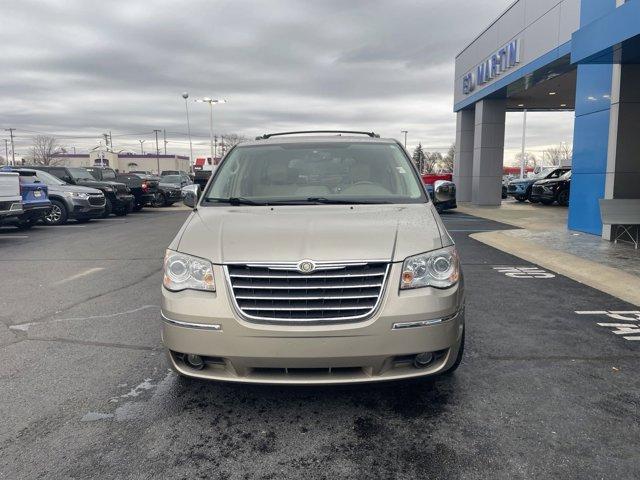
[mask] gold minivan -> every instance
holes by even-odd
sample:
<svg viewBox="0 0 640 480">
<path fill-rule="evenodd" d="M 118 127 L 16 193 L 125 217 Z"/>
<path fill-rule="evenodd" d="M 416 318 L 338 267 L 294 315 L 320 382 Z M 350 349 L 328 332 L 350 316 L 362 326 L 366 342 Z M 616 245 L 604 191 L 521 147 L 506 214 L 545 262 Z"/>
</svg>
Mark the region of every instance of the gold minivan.
<svg viewBox="0 0 640 480">
<path fill-rule="evenodd" d="M 336 384 L 404 379 L 451 372 L 459 366 L 464 348 L 464 285 L 457 252 L 405 149 L 398 141 L 360 132 L 292 132 L 262 136 L 233 148 L 222 161 L 200 196 L 196 186 L 184 187 L 184 202 L 194 209 L 165 252 L 162 294 L 162 337 L 172 367 L 183 376 L 234 382 L 284 384 Z"/>
</svg>

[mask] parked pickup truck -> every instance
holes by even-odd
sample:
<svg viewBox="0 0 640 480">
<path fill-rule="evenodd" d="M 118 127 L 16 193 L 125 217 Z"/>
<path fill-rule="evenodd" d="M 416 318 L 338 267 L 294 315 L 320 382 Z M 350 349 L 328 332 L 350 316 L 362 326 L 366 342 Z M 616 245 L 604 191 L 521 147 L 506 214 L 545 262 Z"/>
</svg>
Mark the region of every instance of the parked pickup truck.
<svg viewBox="0 0 640 480">
<path fill-rule="evenodd" d="M 86 167 L 86 170 L 90 172 L 95 179 L 103 181 L 115 181 L 123 183 L 130 189 L 131 193 L 135 198 L 132 208 L 133 211 L 139 211 L 146 205 L 151 205 L 158 190 L 158 181 L 147 178 L 142 178 L 136 174 L 126 173 L 119 173 L 110 168 L 94 166 L 96 167 Z"/>
<path fill-rule="evenodd" d="M 10 169 L 6 167 L 0 171 L 0 225 L 5 221 L 13 219 L 23 213 L 22 204 L 22 198 L 20 192 L 19 174 L 10 170 Z"/>
<path fill-rule="evenodd" d="M 99 181 L 83 167 L 47 166 L 41 166 L 39 165 L 35 168 L 49 173 L 69 184 L 74 185 L 79 185 L 98 189 L 103 192 L 105 199 L 105 204 L 103 218 L 107 217 L 112 213 L 118 216 L 126 215 L 132 208 L 134 198 L 129 189 L 124 183 L 113 181 Z"/>
</svg>

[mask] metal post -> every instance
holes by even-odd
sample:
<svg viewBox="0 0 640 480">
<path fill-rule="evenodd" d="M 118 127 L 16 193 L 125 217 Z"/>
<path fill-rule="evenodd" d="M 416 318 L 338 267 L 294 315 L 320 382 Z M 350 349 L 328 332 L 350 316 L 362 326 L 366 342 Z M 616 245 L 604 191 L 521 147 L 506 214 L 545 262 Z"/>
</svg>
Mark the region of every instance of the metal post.
<svg viewBox="0 0 640 480">
<path fill-rule="evenodd" d="M 10 131 L 10 138 L 12 157 L 12 165 L 15 165 L 15 151 L 14 144 L 13 131 L 16 129 L 12 128 L 5 129 L 5 131 Z"/>
<path fill-rule="evenodd" d="M 522 141 L 521 158 L 520 179 L 524 178 L 525 167 L 526 163 L 525 153 L 526 139 L 526 125 L 527 113 L 527 109 L 524 109 L 523 114 L 523 122 Z"/>
<path fill-rule="evenodd" d="M 141 155 L 144 155 L 143 144 L 146 140 L 137 140 L 140 142 L 141 150 Z"/>
<path fill-rule="evenodd" d="M 159 152 L 158 135 L 158 133 L 161 131 L 157 129 L 154 129 L 156 145 L 156 152 L 157 166 L 157 170 L 158 176 L 160 173 Z"/>
<path fill-rule="evenodd" d="M 10 142 L 6 139 L 4 139 L 5 145 L 5 160 L 8 164 L 8 142 Z"/>
<path fill-rule="evenodd" d="M 213 107 L 212 109 L 213 103 L 209 101 L 210 113 L 210 143 L 211 163 L 213 166 L 214 162 L 214 149 L 213 130 Z"/>
<path fill-rule="evenodd" d="M 187 100 L 189 96 L 188 92 L 184 92 L 182 95 L 185 101 L 186 114 L 187 120 L 187 125 L 189 141 L 190 151 L 190 166 L 192 165 L 193 161 L 192 142 L 190 128 L 190 124 L 189 113 L 188 104 Z"/>
</svg>

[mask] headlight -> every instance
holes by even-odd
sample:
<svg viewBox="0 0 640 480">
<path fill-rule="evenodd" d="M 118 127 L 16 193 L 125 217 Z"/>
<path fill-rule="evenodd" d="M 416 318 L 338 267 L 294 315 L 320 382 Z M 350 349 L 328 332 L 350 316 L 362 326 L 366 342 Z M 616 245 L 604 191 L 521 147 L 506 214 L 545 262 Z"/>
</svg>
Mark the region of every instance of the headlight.
<svg viewBox="0 0 640 480">
<path fill-rule="evenodd" d="M 85 199 L 88 198 L 88 194 L 83 192 L 65 192 L 65 195 L 69 196 L 69 197 Z"/>
<path fill-rule="evenodd" d="M 437 288 L 447 288 L 452 286 L 458 281 L 460 274 L 459 261 L 457 252 L 455 247 L 451 246 L 431 252 L 418 255 L 407 258 L 404 262 L 401 276 L 400 289 L 408 289 L 431 286 Z"/>
<path fill-rule="evenodd" d="M 166 289 L 173 291 L 179 291 L 187 289 L 211 291 L 215 291 L 215 285 L 212 264 L 207 260 L 170 250 L 166 250 L 164 262 L 164 269 L 163 284 Z"/>
</svg>

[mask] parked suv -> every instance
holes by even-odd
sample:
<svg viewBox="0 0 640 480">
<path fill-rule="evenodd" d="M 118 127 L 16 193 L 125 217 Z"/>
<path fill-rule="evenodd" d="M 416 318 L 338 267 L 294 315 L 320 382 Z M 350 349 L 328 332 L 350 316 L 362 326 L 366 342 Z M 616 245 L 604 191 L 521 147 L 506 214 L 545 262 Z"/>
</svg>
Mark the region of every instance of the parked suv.
<svg viewBox="0 0 640 480">
<path fill-rule="evenodd" d="M 48 187 L 36 177 L 36 170 L 26 169 L 15 170 L 19 175 L 19 186 L 22 199 L 22 207 L 23 213 L 16 217 L 16 225 L 21 229 L 29 229 L 44 217 L 50 210 L 52 205 L 48 197 Z"/>
<path fill-rule="evenodd" d="M 457 251 L 405 150 L 398 141 L 369 134 L 358 136 L 352 131 L 340 136 L 263 135 L 259 140 L 238 145 L 227 154 L 197 202 L 195 185 L 185 187 L 185 202 L 194 209 L 166 251 L 162 292 L 162 336 L 172 367 L 183 376 L 236 382 L 309 384 L 352 383 L 419 377 L 454 371 L 461 362 L 464 343 L 464 288 Z"/>
<path fill-rule="evenodd" d="M 507 191 L 508 195 L 512 196 L 517 200 L 521 202 L 528 200 L 532 203 L 536 203 L 537 199 L 531 196 L 532 187 L 535 182 L 545 179 L 553 179 L 558 178 L 565 173 L 570 170 L 570 167 L 548 167 L 543 169 L 537 174 L 533 174 L 528 177 L 521 179 L 515 179 L 509 182 Z"/>
<path fill-rule="evenodd" d="M 558 204 L 562 206 L 568 206 L 570 193 L 571 169 L 559 177 L 536 181 L 532 188 L 531 197 L 546 205 L 550 205 L 557 201 Z"/>
<path fill-rule="evenodd" d="M 112 213 L 119 216 L 125 215 L 132 209 L 132 205 L 134 198 L 126 185 L 120 182 L 112 181 L 97 181 L 84 167 L 46 166 L 37 166 L 38 170 L 47 172 L 71 185 L 77 185 L 95 188 L 103 192 L 105 199 L 105 207 L 102 217 L 107 217 Z"/>
<path fill-rule="evenodd" d="M 142 178 L 136 174 L 129 174 L 119 173 L 109 167 L 87 167 L 86 170 L 89 171 L 94 178 L 101 181 L 117 181 L 125 184 L 134 197 L 134 201 L 132 205 L 132 211 L 140 211 L 145 205 L 150 205 L 153 201 L 157 192 L 158 181 L 150 178 Z"/>
<path fill-rule="evenodd" d="M 73 219 L 81 223 L 86 222 L 93 218 L 97 218 L 102 217 L 105 209 L 105 196 L 100 190 L 93 188 L 69 184 L 50 174 L 41 170 L 35 169 L 36 178 L 41 182 L 47 185 L 48 189 L 48 195 L 52 205 L 51 209 L 43 218 L 44 223 L 48 225 L 64 225 L 69 219 Z"/>
</svg>

